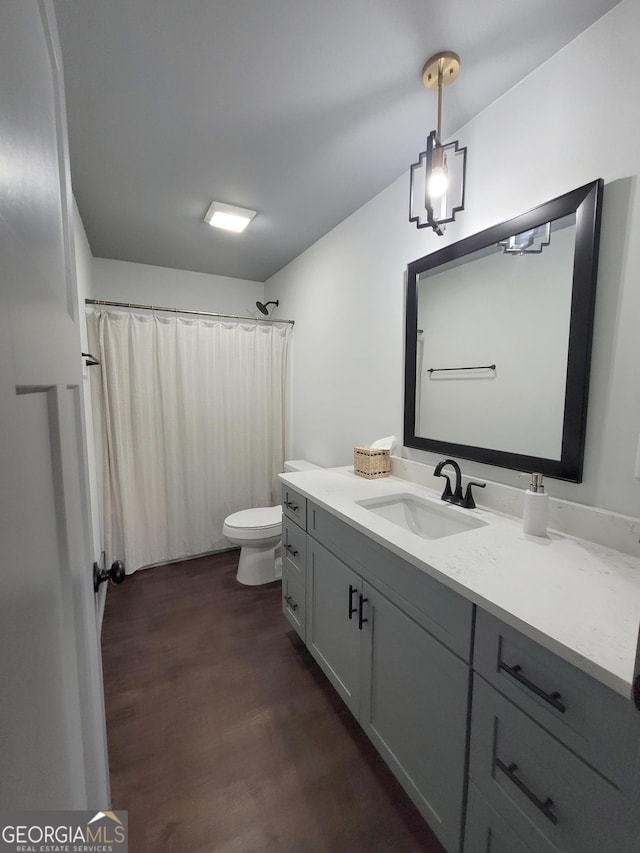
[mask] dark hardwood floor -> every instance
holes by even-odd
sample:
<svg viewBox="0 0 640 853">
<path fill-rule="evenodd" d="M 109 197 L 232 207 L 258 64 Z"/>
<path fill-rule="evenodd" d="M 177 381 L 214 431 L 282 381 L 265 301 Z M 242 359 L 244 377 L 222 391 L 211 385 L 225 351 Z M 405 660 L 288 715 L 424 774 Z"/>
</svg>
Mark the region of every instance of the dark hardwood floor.
<svg viewBox="0 0 640 853">
<path fill-rule="evenodd" d="M 103 661 L 113 808 L 129 810 L 130 853 L 360 853 L 445 852 L 282 615 L 279 583 L 246 588 L 235 581 L 238 551 L 137 572 L 120 587 L 109 585 L 103 629 Z"/>
</svg>

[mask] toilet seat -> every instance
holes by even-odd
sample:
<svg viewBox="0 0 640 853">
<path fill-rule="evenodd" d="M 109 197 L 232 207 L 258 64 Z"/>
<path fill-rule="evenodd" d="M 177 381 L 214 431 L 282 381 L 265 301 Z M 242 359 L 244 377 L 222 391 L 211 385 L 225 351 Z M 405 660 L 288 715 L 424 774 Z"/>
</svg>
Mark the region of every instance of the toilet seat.
<svg viewBox="0 0 640 853">
<path fill-rule="evenodd" d="M 225 519 L 223 533 L 237 539 L 250 540 L 258 540 L 280 535 L 282 520 L 282 509 L 280 505 L 270 507 L 262 507 L 243 510 L 232 514 Z"/>
</svg>

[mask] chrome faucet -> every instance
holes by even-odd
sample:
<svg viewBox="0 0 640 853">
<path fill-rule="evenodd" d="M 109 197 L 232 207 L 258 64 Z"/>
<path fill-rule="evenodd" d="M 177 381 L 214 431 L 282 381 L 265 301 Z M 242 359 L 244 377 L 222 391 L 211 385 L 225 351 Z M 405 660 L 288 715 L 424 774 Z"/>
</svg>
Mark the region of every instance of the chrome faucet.
<svg viewBox="0 0 640 853">
<path fill-rule="evenodd" d="M 445 487 L 441 496 L 441 500 L 470 509 L 474 509 L 476 505 L 472 493 L 472 486 L 476 486 L 484 489 L 487 484 L 471 481 L 467 485 L 464 497 L 462 493 L 462 478 L 460 466 L 453 459 L 446 459 L 438 463 L 434 471 L 434 476 L 445 477 L 446 481 Z M 448 465 L 454 468 L 456 477 L 455 482 L 455 486 L 452 491 L 450 478 L 446 473 L 442 473 L 442 469 Z"/>
</svg>

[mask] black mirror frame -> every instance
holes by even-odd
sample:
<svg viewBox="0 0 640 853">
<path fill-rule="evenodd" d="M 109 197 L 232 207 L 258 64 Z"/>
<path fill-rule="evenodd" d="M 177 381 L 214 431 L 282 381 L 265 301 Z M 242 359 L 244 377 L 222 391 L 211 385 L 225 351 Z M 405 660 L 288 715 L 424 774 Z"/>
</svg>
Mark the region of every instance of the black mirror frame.
<svg viewBox="0 0 640 853">
<path fill-rule="evenodd" d="M 523 214 L 438 250 L 409 264 L 407 270 L 406 323 L 405 332 L 405 379 L 404 446 L 526 472 L 538 472 L 553 478 L 578 483 L 582 480 L 598 260 L 602 199 L 604 181 L 599 179 L 529 210 Z M 576 229 L 566 385 L 561 458 L 557 460 L 431 439 L 416 435 L 415 427 L 418 289 L 419 278 L 422 273 L 465 256 L 541 224 L 567 216 L 576 213 Z"/>
</svg>

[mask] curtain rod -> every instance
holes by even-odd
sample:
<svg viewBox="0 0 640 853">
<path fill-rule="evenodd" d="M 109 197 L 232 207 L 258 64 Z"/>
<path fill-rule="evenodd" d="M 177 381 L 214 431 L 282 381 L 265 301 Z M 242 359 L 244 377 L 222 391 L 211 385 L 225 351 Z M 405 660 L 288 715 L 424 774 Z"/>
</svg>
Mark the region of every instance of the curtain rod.
<svg viewBox="0 0 640 853">
<path fill-rule="evenodd" d="M 101 305 L 126 308 L 186 314 L 251 321 L 251 322 L 282 323 L 294 325 L 296 321 L 273 318 L 266 318 L 229 314 L 174 308 L 124 302 L 118 302 L 103 300 L 99 300 L 87 298 L 84 303 L 91 305 Z"/>
</svg>

